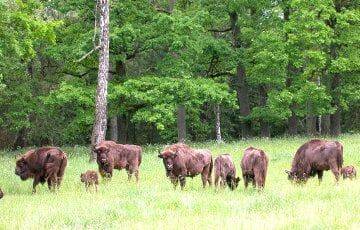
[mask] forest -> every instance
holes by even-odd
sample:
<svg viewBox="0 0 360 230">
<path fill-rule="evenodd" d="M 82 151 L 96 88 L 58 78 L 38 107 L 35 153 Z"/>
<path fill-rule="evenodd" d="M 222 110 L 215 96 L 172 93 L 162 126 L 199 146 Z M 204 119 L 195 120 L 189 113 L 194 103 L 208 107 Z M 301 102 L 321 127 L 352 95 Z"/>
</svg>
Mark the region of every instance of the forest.
<svg viewBox="0 0 360 230">
<path fill-rule="evenodd" d="M 261 0 L 257 1 L 243 0 L 112 0 L 109 7 L 109 58 L 106 138 L 122 143 L 166 143 L 184 140 L 194 141 L 217 140 L 237 140 L 242 138 L 305 135 L 337 136 L 342 133 L 355 133 L 360 131 L 360 0 Z M 100 30 L 98 1 L 78 0 L 0 0 L 0 148 L 15 149 L 21 147 L 37 145 L 86 145 L 90 143 L 95 116 L 95 98 L 99 67 L 99 42 Z"/>
</svg>

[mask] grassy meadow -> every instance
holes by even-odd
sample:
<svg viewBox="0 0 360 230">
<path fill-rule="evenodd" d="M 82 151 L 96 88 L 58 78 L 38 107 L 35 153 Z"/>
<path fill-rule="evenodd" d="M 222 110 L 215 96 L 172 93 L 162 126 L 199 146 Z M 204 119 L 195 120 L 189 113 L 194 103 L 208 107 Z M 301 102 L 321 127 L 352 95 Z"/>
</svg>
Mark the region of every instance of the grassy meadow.
<svg viewBox="0 0 360 230">
<path fill-rule="evenodd" d="M 240 161 L 244 149 L 248 146 L 261 147 L 268 155 L 270 160 L 266 185 L 263 192 L 258 192 L 251 187 L 245 192 L 242 179 L 238 189 L 232 192 L 228 189 L 217 191 L 212 188 L 202 189 L 201 177 L 188 178 L 185 190 L 181 191 L 179 187 L 176 191 L 166 177 L 162 162 L 157 156 L 158 146 L 144 147 L 143 160 L 140 173 L 140 183 L 128 182 L 126 171 L 116 171 L 110 182 L 100 182 L 98 193 L 87 193 L 84 186 L 80 181 L 80 173 L 90 169 L 96 169 L 98 165 L 88 162 L 88 149 L 84 147 L 64 147 L 69 159 L 62 186 L 57 193 L 50 193 L 46 186 L 38 186 L 37 194 L 31 195 L 32 179 L 24 182 L 14 174 L 15 156 L 25 151 L 9 152 L 0 152 L 0 186 L 6 195 L 0 202 L 0 229 L 118 229 L 122 228 L 135 229 L 284 229 L 360 229 L 360 205 L 359 201 L 360 187 L 360 179 L 352 181 L 340 181 L 339 185 L 335 185 L 333 174 L 329 171 L 325 172 L 323 182 L 319 187 L 317 179 L 310 179 L 305 186 L 297 186 L 290 183 L 284 171 L 290 168 L 292 158 L 297 148 L 308 139 L 302 138 L 284 138 L 282 139 L 258 139 L 219 144 L 213 142 L 192 144 L 192 146 L 211 149 L 214 157 L 221 153 L 228 153 L 232 155 L 240 176 Z M 360 170 L 360 135 L 345 135 L 338 138 L 344 145 L 344 165 L 352 164 Z"/>
</svg>

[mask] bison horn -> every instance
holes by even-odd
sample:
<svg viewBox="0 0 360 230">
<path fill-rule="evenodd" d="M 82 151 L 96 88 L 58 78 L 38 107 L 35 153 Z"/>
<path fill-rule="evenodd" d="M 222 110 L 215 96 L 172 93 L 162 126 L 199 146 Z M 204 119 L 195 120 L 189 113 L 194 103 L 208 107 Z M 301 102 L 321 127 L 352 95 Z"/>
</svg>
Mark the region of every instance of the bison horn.
<svg viewBox="0 0 360 230">
<path fill-rule="evenodd" d="M 289 170 L 285 170 L 286 175 L 287 174 L 290 174 L 290 171 Z"/>
<path fill-rule="evenodd" d="M 158 156 L 159 158 L 163 158 L 162 154 L 159 154 Z"/>
</svg>

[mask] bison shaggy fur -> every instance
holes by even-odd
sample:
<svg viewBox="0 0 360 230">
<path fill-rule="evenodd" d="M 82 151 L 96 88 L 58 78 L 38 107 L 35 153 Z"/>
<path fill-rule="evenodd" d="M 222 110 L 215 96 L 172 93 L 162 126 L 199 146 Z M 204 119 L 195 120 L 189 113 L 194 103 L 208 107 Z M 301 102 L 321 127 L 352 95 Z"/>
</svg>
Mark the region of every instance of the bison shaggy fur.
<svg viewBox="0 0 360 230">
<path fill-rule="evenodd" d="M 186 182 L 186 177 L 190 177 L 192 178 L 201 173 L 202 182 L 204 188 L 208 182 L 210 187 L 212 183 L 211 179 L 211 175 L 213 164 L 211 153 L 209 150 L 201 149 L 193 149 L 186 145 L 187 144 L 178 143 L 165 148 L 158 156 L 159 158 L 163 159 L 163 163 L 165 168 L 167 177 L 169 177 L 175 188 L 176 188 L 179 181 L 182 190 L 185 186 Z"/>
<path fill-rule="evenodd" d="M 343 177 L 343 179 L 350 178 L 348 179 L 352 179 L 356 178 L 356 174 L 357 174 L 356 170 L 354 166 L 350 165 L 351 166 L 346 166 L 341 169 L 341 173 Z"/>
<path fill-rule="evenodd" d="M 343 162 L 343 148 L 342 144 L 336 141 L 330 141 L 315 139 L 308 141 L 300 147 L 297 151 L 294 157 L 292 164 L 291 170 L 286 172 L 288 175 L 288 179 L 299 183 L 303 182 L 304 183 L 311 177 L 317 175 L 320 183 L 322 179 L 323 175 L 323 171 L 331 170 L 335 177 L 336 181 L 338 181 Z"/>
<path fill-rule="evenodd" d="M 99 167 L 99 171 L 101 176 L 107 178 L 111 178 L 113 174 L 113 170 L 116 169 L 120 170 L 122 169 L 126 169 L 128 176 L 128 180 L 130 181 L 133 174 L 135 174 L 136 180 L 137 182 L 139 179 L 139 167 L 141 163 L 142 159 L 142 147 L 135 145 L 128 145 L 118 144 L 112 141 L 103 141 L 97 145 L 94 149 L 97 155 L 97 163 Z"/>
<path fill-rule="evenodd" d="M 88 191 L 89 187 L 91 186 L 95 187 L 96 192 L 97 191 L 98 179 L 98 174 L 97 172 L 92 170 L 89 170 L 84 173 L 82 173 L 80 177 L 82 182 L 84 183 L 87 191 Z"/>
<path fill-rule="evenodd" d="M 225 182 L 231 190 L 233 190 L 237 187 L 240 180 L 240 178 L 236 176 L 236 169 L 232 159 L 230 155 L 228 154 L 223 154 L 218 156 L 215 160 L 214 166 L 215 176 L 215 187 L 218 187 L 219 182 L 222 187 L 225 187 Z"/>
<path fill-rule="evenodd" d="M 33 178 L 33 193 L 37 192 L 36 191 L 36 186 L 40 183 L 45 183 L 46 181 L 50 190 L 54 190 L 60 186 L 67 164 L 67 158 L 66 154 L 58 148 L 54 147 L 40 147 L 42 148 L 34 149 L 30 150 L 23 155 L 16 161 L 16 165 L 15 174 L 19 176 L 22 180 L 26 180 L 29 178 Z"/>
<path fill-rule="evenodd" d="M 246 189 L 251 181 L 254 187 L 258 187 L 258 189 L 263 189 L 265 185 L 266 178 L 268 165 L 268 158 L 264 151 L 253 147 L 248 147 L 250 148 L 245 149 L 243 157 L 241 161 L 242 177 L 243 175 L 244 185 Z"/>
</svg>

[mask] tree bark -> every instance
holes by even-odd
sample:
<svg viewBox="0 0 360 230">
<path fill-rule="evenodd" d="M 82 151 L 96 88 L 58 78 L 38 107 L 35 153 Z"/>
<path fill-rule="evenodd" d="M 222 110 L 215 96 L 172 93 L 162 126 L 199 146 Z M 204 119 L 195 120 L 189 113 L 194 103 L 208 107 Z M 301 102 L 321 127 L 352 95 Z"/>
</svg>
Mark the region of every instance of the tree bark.
<svg viewBox="0 0 360 230">
<path fill-rule="evenodd" d="M 329 135 L 330 133 L 330 115 L 324 115 L 320 118 L 322 119 L 321 124 L 321 134 L 324 135 Z"/>
<path fill-rule="evenodd" d="M 105 139 L 107 124 L 107 89 L 108 83 L 109 61 L 109 0 L 99 0 L 100 12 L 100 49 L 99 60 L 98 81 L 96 94 L 95 115 L 95 121 L 92 133 L 91 144 L 93 147 L 100 143 L 101 141 Z M 90 156 L 90 161 L 94 161 L 96 159 L 96 155 L 92 150 Z"/>
<path fill-rule="evenodd" d="M 298 118 L 292 109 L 292 114 L 290 118 L 289 116 L 288 123 L 288 134 L 293 136 L 298 134 Z"/>
<path fill-rule="evenodd" d="M 266 119 L 262 118 L 260 122 L 260 126 L 261 134 L 260 132 L 261 137 L 270 137 L 270 127 L 269 123 Z M 259 102 L 260 106 L 264 108 L 266 106 L 267 98 L 267 91 L 265 86 L 264 85 L 260 85 L 259 90 Z"/>
<path fill-rule="evenodd" d="M 116 142 L 118 142 L 118 120 L 117 116 L 115 116 L 110 119 L 110 139 Z"/>
<path fill-rule="evenodd" d="M 247 137 L 251 136 L 251 123 L 245 119 L 250 113 L 250 102 L 249 97 L 248 86 L 246 82 L 246 73 L 244 65 L 240 62 L 238 62 L 236 70 L 236 89 L 238 102 L 240 109 L 240 116 L 244 119 L 240 122 L 240 126 L 243 138 L 247 138 Z M 231 12 L 229 15 L 231 24 L 233 48 L 237 49 L 241 48 L 241 42 L 239 37 L 241 32 L 238 23 L 238 14 L 235 12 Z"/>
<path fill-rule="evenodd" d="M 306 127 L 307 135 L 310 136 L 315 136 L 316 134 L 316 116 L 313 115 L 312 108 L 313 105 L 312 104 L 308 102 L 307 105 L 308 115 L 307 113 L 306 120 Z"/>
<path fill-rule="evenodd" d="M 117 123 L 118 125 L 118 142 L 123 144 L 127 143 L 128 139 L 128 128 L 129 124 L 128 123 L 127 116 L 125 115 L 121 115 L 117 117 L 118 121 Z"/>
<path fill-rule="evenodd" d="M 214 106 L 215 120 L 215 126 L 216 140 L 219 144 L 220 143 L 222 142 L 221 129 L 221 116 L 220 105 L 218 104 Z"/>
<path fill-rule="evenodd" d="M 186 110 L 184 105 L 179 105 L 178 107 L 177 116 L 177 120 L 178 138 L 178 142 L 183 143 L 185 142 L 186 138 Z"/>
<path fill-rule="evenodd" d="M 335 113 L 330 115 L 330 134 L 333 136 L 337 136 L 341 134 L 341 113 L 340 98 L 340 94 L 337 88 L 340 84 L 340 75 L 336 73 L 333 78 L 332 85 L 331 89 L 332 89 L 333 102 L 332 104 L 336 109 Z"/>
</svg>

